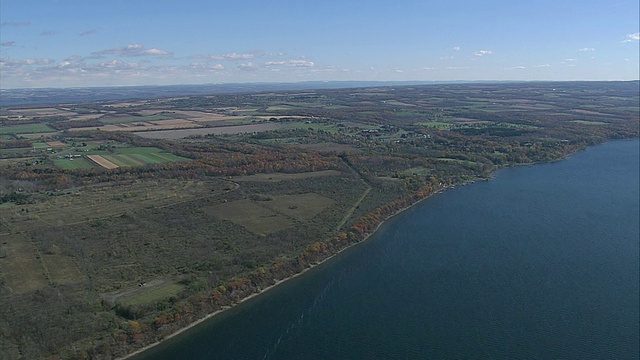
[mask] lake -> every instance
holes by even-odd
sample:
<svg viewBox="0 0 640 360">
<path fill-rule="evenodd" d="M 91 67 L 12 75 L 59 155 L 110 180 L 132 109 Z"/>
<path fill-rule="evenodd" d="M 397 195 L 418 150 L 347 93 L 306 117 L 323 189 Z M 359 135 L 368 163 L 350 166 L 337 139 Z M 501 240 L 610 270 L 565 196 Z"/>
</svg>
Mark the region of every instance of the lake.
<svg viewBox="0 0 640 360">
<path fill-rule="evenodd" d="M 136 359 L 535 359 L 639 359 L 639 218 L 639 140 L 612 141 L 589 149 L 560 162 L 499 170 L 492 181 L 478 182 L 439 194 L 388 221 L 366 242 L 352 248 L 304 274 L 199 325 L 144 353 Z"/>
</svg>

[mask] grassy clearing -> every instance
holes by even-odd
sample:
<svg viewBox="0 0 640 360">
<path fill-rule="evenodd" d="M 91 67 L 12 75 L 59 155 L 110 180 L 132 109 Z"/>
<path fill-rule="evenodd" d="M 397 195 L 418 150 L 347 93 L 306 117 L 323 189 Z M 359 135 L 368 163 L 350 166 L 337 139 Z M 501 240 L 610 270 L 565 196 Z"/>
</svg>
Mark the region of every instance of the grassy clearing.
<svg viewBox="0 0 640 360">
<path fill-rule="evenodd" d="M 581 124 L 590 125 L 606 125 L 606 122 L 594 121 L 578 120 L 574 120 L 570 122 Z"/>
<path fill-rule="evenodd" d="M 52 147 L 47 143 L 43 142 L 34 142 L 32 145 L 33 148 L 36 149 L 44 149 Z"/>
<path fill-rule="evenodd" d="M 183 285 L 173 282 L 163 282 L 158 284 L 142 287 L 137 291 L 124 295 L 117 300 L 118 303 L 124 306 L 141 305 L 151 304 L 178 295 L 178 293 L 184 289 Z"/>
<path fill-rule="evenodd" d="M 58 285 L 77 283 L 83 281 L 84 277 L 71 257 L 55 254 L 45 254 L 43 257 L 43 261 L 49 272 L 52 282 Z"/>
<path fill-rule="evenodd" d="M 249 231 L 254 233 L 263 235 L 285 229 L 294 225 L 293 221 L 286 217 L 277 213 L 272 210 L 260 205 L 253 201 L 247 199 L 226 203 L 209 208 L 214 215 L 223 219 L 231 221 L 243 227 Z"/>
<path fill-rule="evenodd" d="M 313 193 L 308 193 L 304 194 L 273 196 L 271 201 L 264 202 L 264 206 L 298 220 L 307 220 L 313 218 L 327 208 L 335 203 L 335 200 Z"/>
<path fill-rule="evenodd" d="M 0 135 L 15 134 L 25 134 L 42 133 L 55 132 L 55 129 L 50 128 L 50 127 L 43 123 L 38 123 L 36 124 L 14 125 L 12 126 L 0 127 Z"/>
<path fill-rule="evenodd" d="M 413 167 L 415 168 L 410 168 L 399 173 L 402 175 L 407 176 L 421 175 L 422 176 L 431 174 L 431 170 L 428 169 L 423 167 Z"/>
<path fill-rule="evenodd" d="M 0 247 L 0 273 L 4 279 L 7 287 L 15 294 L 21 294 L 37 290 L 47 285 L 48 283 L 44 268 L 34 245 L 22 234 L 12 234 L 3 237 Z"/>
</svg>

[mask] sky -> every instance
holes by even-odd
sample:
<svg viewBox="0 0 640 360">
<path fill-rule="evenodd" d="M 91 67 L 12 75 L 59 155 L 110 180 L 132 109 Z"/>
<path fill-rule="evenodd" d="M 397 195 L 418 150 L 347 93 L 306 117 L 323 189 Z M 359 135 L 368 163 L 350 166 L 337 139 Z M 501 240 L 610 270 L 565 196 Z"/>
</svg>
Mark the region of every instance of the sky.
<svg viewBox="0 0 640 360">
<path fill-rule="evenodd" d="M 405 1 L 355 0 L 240 0 L 236 1 L 204 0 L 0 0 L 0 88 L 78 87 L 259 82 L 338 81 L 581 80 L 639 80 L 640 9 L 638 0 L 483 0 L 409 0 Z"/>
</svg>

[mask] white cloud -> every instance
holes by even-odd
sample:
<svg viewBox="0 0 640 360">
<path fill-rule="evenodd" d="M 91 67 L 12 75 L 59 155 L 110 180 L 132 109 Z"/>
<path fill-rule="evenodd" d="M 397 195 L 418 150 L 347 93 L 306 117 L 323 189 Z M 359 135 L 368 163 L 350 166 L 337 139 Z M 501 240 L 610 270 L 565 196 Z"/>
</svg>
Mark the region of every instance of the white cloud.
<svg viewBox="0 0 640 360">
<path fill-rule="evenodd" d="M 152 49 L 143 50 L 141 53 L 141 54 L 148 55 L 166 55 L 170 54 L 166 51 L 160 49 L 154 48 L 150 48 Z"/>
<path fill-rule="evenodd" d="M 245 71 L 254 71 L 258 69 L 259 67 L 258 65 L 252 62 L 247 62 L 249 63 L 243 63 L 238 66 L 239 69 Z"/>
<path fill-rule="evenodd" d="M 27 21 L 22 21 L 24 22 L 4 22 L 0 23 L 0 26 L 3 27 L 7 26 L 10 27 L 22 27 L 31 25 L 31 22 Z"/>
<path fill-rule="evenodd" d="M 145 49 L 142 44 L 130 44 L 124 47 L 120 47 L 104 50 L 92 53 L 94 55 L 116 55 L 128 57 L 150 56 L 154 56 L 171 55 L 172 53 L 159 49 L 155 48 Z"/>
<path fill-rule="evenodd" d="M 469 69 L 469 67 L 467 66 L 449 66 L 451 67 L 447 67 L 444 69 L 450 70 L 454 70 Z"/>
<path fill-rule="evenodd" d="M 550 67 L 550 64 L 541 64 L 539 65 L 535 65 L 532 67 L 537 68 L 546 68 Z"/>
<path fill-rule="evenodd" d="M 585 47 L 580 49 L 577 51 L 584 52 L 592 52 L 596 50 L 595 48 Z"/>
<path fill-rule="evenodd" d="M 306 60 L 290 60 L 286 61 L 273 61 L 265 62 L 265 66 L 280 66 L 299 67 L 312 67 L 315 65 L 314 62 Z"/>
<path fill-rule="evenodd" d="M 456 51 L 460 51 L 461 50 L 460 46 L 454 46 L 452 49 Z"/>
<path fill-rule="evenodd" d="M 489 55 L 493 53 L 491 50 L 479 50 L 474 53 L 475 56 L 481 57 L 487 55 Z"/>
<path fill-rule="evenodd" d="M 85 36 L 94 34 L 98 31 L 95 29 L 91 29 L 83 31 L 78 34 L 80 36 Z"/>
<path fill-rule="evenodd" d="M 526 69 L 526 67 L 522 66 L 512 66 L 514 67 L 505 68 L 505 70 L 519 70 Z"/>
<path fill-rule="evenodd" d="M 629 34 L 627 35 L 627 39 L 621 42 L 627 43 L 626 42 L 640 41 L 640 32 L 636 32 L 636 33 Z"/>
<path fill-rule="evenodd" d="M 452 60 L 455 58 L 452 56 L 444 56 L 440 57 L 440 60 Z"/>
<path fill-rule="evenodd" d="M 39 58 L 31 59 L 33 58 L 20 59 L 12 60 L 8 58 L 4 58 L 0 60 L 0 64 L 4 67 L 11 67 L 27 65 L 29 66 L 33 65 L 38 66 L 53 64 L 56 60 L 44 58 Z"/>
<path fill-rule="evenodd" d="M 568 58 L 564 60 L 567 62 L 574 62 L 578 60 L 574 58 L 573 58 Z"/>
<path fill-rule="evenodd" d="M 48 31 L 44 31 L 39 34 L 42 36 L 49 36 L 56 35 L 57 33 L 57 32 L 49 30 Z"/>
<path fill-rule="evenodd" d="M 206 59 L 213 60 L 243 60 L 252 59 L 257 56 L 253 53 L 238 54 L 234 52 L 235 53 L 224 54 L 220 55 L 202 54 L 192 56 L 192 58 Z"/>
<path fill-rule="evenodd" d="M 189 66 L 194 69 L 209 70 L 217 71 L 222 70 L 224 70 L 224 65 L 220 64 L 211 64 L 200 62 L 194 62 L 189 65 Z"/>
</svg>

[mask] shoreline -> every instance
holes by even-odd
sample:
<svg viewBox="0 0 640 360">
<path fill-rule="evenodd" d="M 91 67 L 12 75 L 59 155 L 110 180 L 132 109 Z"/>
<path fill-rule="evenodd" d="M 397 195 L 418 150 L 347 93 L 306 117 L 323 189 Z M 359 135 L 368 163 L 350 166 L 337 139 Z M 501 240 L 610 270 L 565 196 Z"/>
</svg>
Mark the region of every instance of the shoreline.
<svg viewBox="0 0 640 360">
<path fill-rule="evenodd" d="M 343 252 L 367 241 L 371 236 L 375 234 L 384 223 L 430 198 L 445 191 L 454 189 L 457 186 L 463 186 L 474 183 L 478 181 L 489 181 L 494 179 L 498 171 L 507 168 L 522 166 L 529 166 L 562 161 L 592 146 L 600 145 L 599 143 L 594 145 L 590 145 L 573 153 L 567 154 L 561 158 L 548 161 L 543 161 L 519 164 L 510 164 L 498 167 L 492 170 L 488 177 L 479 177 L 444 187 L 426 196 L 386 217 L 378 223 L 374 229 L 361 240 L 351 244 L 341 249 L 335 253 L 313 264 L 299 272 L 283 279 L 278 280 L 273 284 L 240 300 L 233 304 L 215 311 L 172 333 L 160 340 L 145 346 L 144 347 L 122 357 L 116 358 L 118 360 L 124 360 L 129 359 L 161 344 L 174 337 L 179 335 L 204 322 L 240 304 L 264 293 L 287 281 L 302 275 L 308 271 L 330 260 Z M 631 140 L 629 139 L 612 139 L 615 140 Z"/>
<path fill-rule="evenodd" d="M 268 286 L 261 290 L 241 299 L 232 305 L 224 307 L 209 314 L 172 333 L 160 340 L 145 346 L 144 347 L 122 357 L 116 358 L 116 360 L 124 360 L 129 359 L 161 344 L 172 338 L 181 334 L 214 317 L 245 302 L 266 292 L 290 280 L 302 275 L 308 271 L 332 259 L 343 252 L 367 241 L 371 236 L 375 234 L 384 223 L 396 216 L 412 208 L 435 195 L 439 194 L 447 190 L 452 189 L 456 186 L 460 186 L 468 184 L 478 180 L 470 180 L 443 188 L 428 195 L 412 204 L 400 209 L 382 220 L 376 226 L 373 231 L 368 234 L 361 240 L 351 244 L 341 249 L 337 252 L 313 264 L 299 272 L 283 279 L 278 280 L 273 284 Z"/>
</svg>

